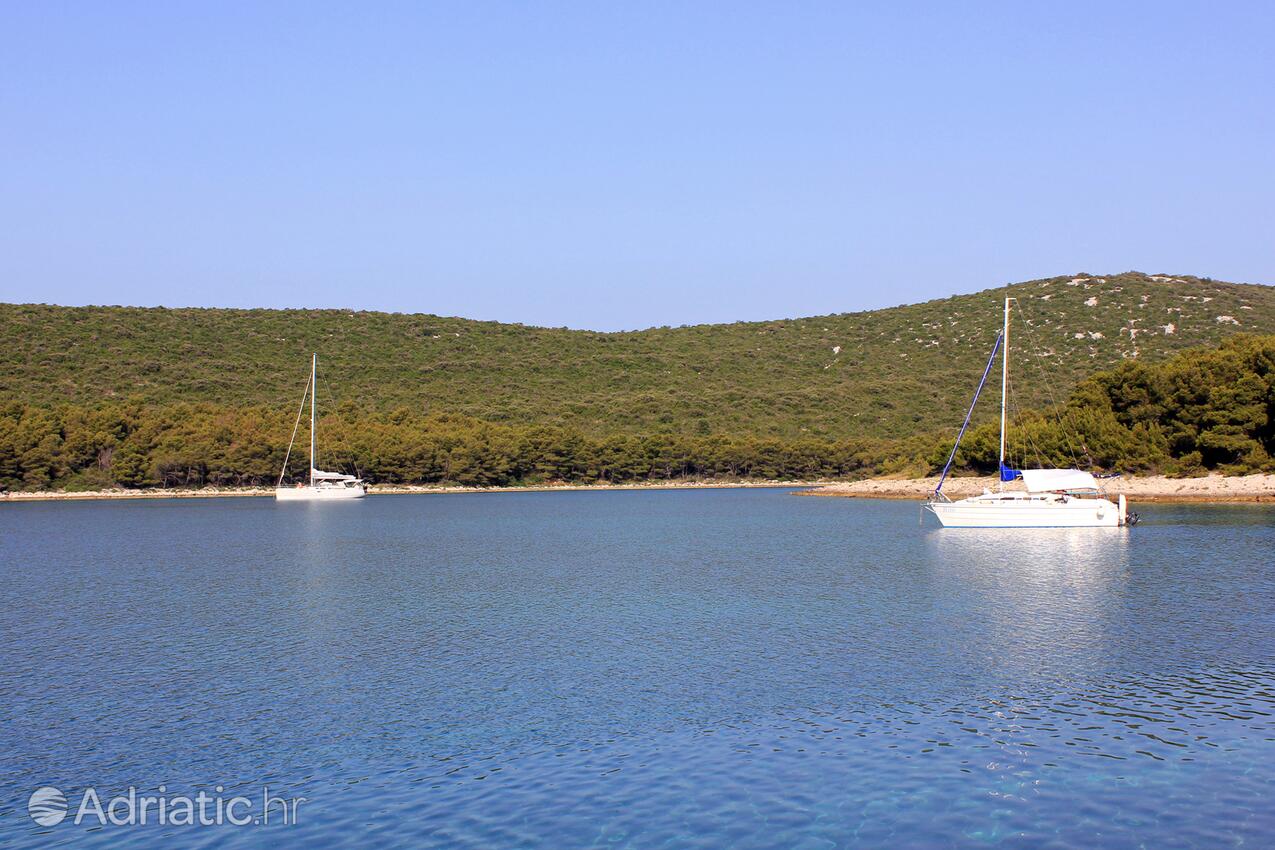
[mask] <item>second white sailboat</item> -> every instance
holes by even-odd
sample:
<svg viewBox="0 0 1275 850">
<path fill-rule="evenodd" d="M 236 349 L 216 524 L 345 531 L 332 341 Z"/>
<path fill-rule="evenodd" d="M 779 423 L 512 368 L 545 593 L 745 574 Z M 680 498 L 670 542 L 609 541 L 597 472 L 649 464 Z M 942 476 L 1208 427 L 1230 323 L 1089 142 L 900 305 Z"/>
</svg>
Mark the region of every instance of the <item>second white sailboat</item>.
<svg viewBox="0 0 1275 850">
<path fill-rule="evenodd" d="M 360 478 L 346 474 L 324 471 L 317 468 L 316 411 L 315 403 L 317 370 L 317 353 L 312 358 L 312 370 L 307 390 L 310 403 L 310 448 L 309 483 L 299 482 L 293 487 L 283 487 L 283 480 L 287 472 L 288 461 L 300 422 L 301 410 L 298 411 L 298 416 L 275 493 L 276 500 L 285 501 L 322 500 L 345 500 L 363 498 L 366 494 L 366 485 Z M 304 410 L 305 399 L 303 395 L 302 406 Z"/>
</svg>

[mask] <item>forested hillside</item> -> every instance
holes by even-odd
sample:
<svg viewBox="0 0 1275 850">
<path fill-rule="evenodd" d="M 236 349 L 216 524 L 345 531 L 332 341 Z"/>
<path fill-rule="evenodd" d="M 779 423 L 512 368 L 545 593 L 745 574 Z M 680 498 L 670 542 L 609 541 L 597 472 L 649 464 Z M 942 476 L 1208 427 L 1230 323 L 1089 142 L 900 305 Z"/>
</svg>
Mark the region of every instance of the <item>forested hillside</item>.
<svg viewBox="0 0 1275 850">
<path fill-rule="evenodd" d="M 1211 471 L 1241 474 L 1275 469 L 1275 336 L 1238 336 L 1231 337 L 1217 349 L 1186 352 L 1157 364 L 1129 360 L 1114 369 L 1095 374 L 1080 384 L 1065 404 L 1020 413 L 1011 424 L 1007 452 L 1012 465 L 1021 467 L 1062 466 L 1130 472 L 1160 471 L 1178 475 L 1196 475 Z M 957 457 L 962 467 L 994 473 L 998 465 L 999 428 L 991 422 L 969 433 Z M 941 465 L 939 455 L 930 455 L 930 467 Z M 950 448 L 950 440 L 942 444 L 942 457 Z"/>
<path fill-rule="evenodd" d="M 325 447 L 322 465 L 360 472 L 373 482 L 453 484 L 487 486 L 556 481 L 613 483 L 693 477 L 787 479 L 864 476 L 890 472 L 929 474 L 940 468 L 951 447 L 952 434 L 921 434 L 898 440 L 800 438 L 791 440 L 751 435 L 680 435 L 671 433 L 590 435 L 565 427 L 493 424 L 455 415 L 423 416 L 400 411 L 363 416 L 333 415 L 319 423 Z M 1021 413 L 1010 425 L 1010 455 L 1015 464 L 1076 466 L 1125 472 L 1156 471 L 1171 473 L 1275 471 L 1275 336 L 1230 337 L 1219 349 L 1190 351 L 1155 365 L 1132 361 L 1084 381 L 1064 405 Z M 15 402 L 0 408 L 0 486 L 14 489 L 273 484 L 287 447 L 288 427 L 280 428 L 265 408 L 221 408 L 207 404 L 146 407 L 129 405 L 41 408 Z M 989 424 L 970 433 L 958 454 L 959 468 L 987 472 L 997 468 L 997 430 Z M 304 476 L 305 460 L 294 456 L 293 473 Z"/>
<path fill-rule="evenodd" d="M 566 426 L 587 435 L 671 433 L 834 438 L 904 437 L 957 422 L 1000 323 L 1001 298 L 1008 293 L 1020 299 L 1012 350 L 1022 406 L 1035 407 L 1064 397 L 1082 378 L 1131 358 L 1153 362 L 1182 349 L 1214 344 L 1233 332 L 1275 333 L 1275 288 L 1131 273 L 1107 277 L 1067 276 L 892 309 L 800 319 L 608 333 L 537 328 L 432 316 L 343 311 L 180 309 L 0 305 L 0 398 L 45 407 L 130 401 L 147 407 L 201 402 L 232 410 L 257 406 L 281 428 L 288 429 L 308 371 L 310 351 L 318 351 L 321 365 L 320 401 L 331 408 L 331 397 L 363 411 L 411 415 L 458 414 L 497 424 Z"/>
<path fill-rule="evenodd" d="M 362 473 L 373 482 L 499 485 L 553 481 L 616 482 L 681 478 L 812 478 L 931 472 L 942 465 L 999 325 L 1003 289 L 890 310 L 788 321 L 605 334 L 371 313 L 0 306 L 7 345 L 0 349 L 0 488 L 19 489 L 272 484 L 283 462 L 312 348 L 317 348 L 330 379 L 320 382 L 320 402 L 336 387 L 342 403 L 328 404 L 320 424 L 323 466 Z M 1265 287 L 1123 275 L 1050 279 L 1009 287 L 1020 306 L 1014 328 L 1011 454 L 1015 462 L 1182 474 L 1275 470 L 1275 337 L 1236 332 L 1275 332 L 1275 290 Z M 999 391 L 991 389 L 958 456 L 960 469 L 995 469 Z M 305 460 L 294 455 L 292 473 L 303 475 Z"/>
</svg>

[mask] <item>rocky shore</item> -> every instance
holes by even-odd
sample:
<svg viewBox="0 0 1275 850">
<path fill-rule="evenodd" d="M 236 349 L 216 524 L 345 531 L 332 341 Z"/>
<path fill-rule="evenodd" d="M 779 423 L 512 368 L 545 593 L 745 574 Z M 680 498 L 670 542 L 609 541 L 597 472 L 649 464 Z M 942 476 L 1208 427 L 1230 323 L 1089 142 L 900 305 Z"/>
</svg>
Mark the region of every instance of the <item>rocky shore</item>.
<svg viewBox="0 0 1275 850">
<path fill-rule="evenodd" d="M 1107 479 L 1101 482 L 1107 494 L 1113 496 L 1123 494 L 1132 502 L 1275 502 L 1275 474 L 1254 474 L 1245 476 L 1229 476 L 1213 475 L 1196 478 L 1170 478 L 1162 476 L 1129 476 Z M 840 497 L 911 499 L 921 500 L 927 497 L 938 484 L 938 477 L 916 479 L 881 478 L 827 484 L 805 491 L 801 495 Z M 994 489 L 997 482 L 996 476 L 982 477 L 950 477 L 944 485 L 943 493 L 954 499 L 979 494 L 985 489 Z"/>
<path fill-rule="evenodd" d="M 375 485 L 369 488 L 369 495 L 574 491 L 597 490 L 671 490 L 737 488 L 802 488 L 798 495 L 809 496 L 924 500 L 938 483 L 937 477 L 915 479 L 878 478 L 847 482 L 772 481 L 673 481 L 619 484 L 550 484 L 515 487 L 497 487 L 485 488 L 431 485 Z M 1245 476 L 1211 476 L 1195 478 L 1170 478 L 1162 476 L 1141 476 L 1106 479 L 1102 483 L 1109 496 L 1124 494 L 1130 501 L 1159 502 L 1275 502 L 1275 474 L 1256 474 Z M 161 498 L 271 497 L 275 489 L 258 487 L 228 488 L 206 487 L 202 488 L 158 488 L 134 490 L 120 489 L 74 492 L 52 491 L 14 492 L 0 494 L 0 502 L 152 499 Z M 953 499 L 973 495 L 996 486 L 996 477 L 952 477 L 944 484 L 944 493 Z"/>
<path fill-rule="evenodd" d="M 813 486 L 811 482 L 793 481 L 747 481 L 725 482 L 701 481 L 666 481 L 662 482 L 615 484 L 552 484 L 488 488 L 430 485 L 374 485 L 369 488 L 369 495 L 575 491 L 718 489 L 723 488 L 785 488 Z M 0 502 L 114 500 L 179 498 L 248 497 L 274 496 L 274 488 L 248 487 L 237 488 L 206 487 L 202 488 L 181 488 L 115 489 L 74 492 L 56 491 L 19 491 L 0 494 Z"/>
</svg>

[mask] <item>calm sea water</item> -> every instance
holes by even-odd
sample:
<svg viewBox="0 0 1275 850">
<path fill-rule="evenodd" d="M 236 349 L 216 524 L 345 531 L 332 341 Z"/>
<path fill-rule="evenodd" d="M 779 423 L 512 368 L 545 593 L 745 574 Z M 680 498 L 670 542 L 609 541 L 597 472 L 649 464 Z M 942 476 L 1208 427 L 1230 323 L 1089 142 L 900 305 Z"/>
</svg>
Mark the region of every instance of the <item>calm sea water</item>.
<svg viewBox="0 0 1275 850">
<path fill-rule="evenodd" d="M 384 496 L 344 505 L 281 505 L 258 499 L 0 505 L 0 846 L 220 846 L 559 848 L 1112 847 L 1266 847 L 1275 840 L 1275 512 L 1265 508 L 1139 506 L 1145 522 L 1132 530 L 966 531 L 920 527 L 915 503 L 796 498 L 780 490 Z M 89 786 L 101 797 L 158 792 L 250 797 L 305 797 L 293 825 L 156 826 L 102 826 L 94 819 L 40 827 L 28 816 L 27 797 L 41 785 L 62 789 L 74 813 Z"/>
</svg>

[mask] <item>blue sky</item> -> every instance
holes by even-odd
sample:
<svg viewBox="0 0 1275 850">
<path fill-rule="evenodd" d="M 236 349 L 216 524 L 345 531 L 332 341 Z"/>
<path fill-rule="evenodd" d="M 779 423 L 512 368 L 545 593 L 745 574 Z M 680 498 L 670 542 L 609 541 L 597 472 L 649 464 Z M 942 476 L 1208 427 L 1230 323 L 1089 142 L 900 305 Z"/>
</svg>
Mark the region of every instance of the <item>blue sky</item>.
<svg viewBox="0 0 1275 850">
<path fill-rule="evenodd" d="M 907 303 L 1052 274 L 1137 269 L 1275 284 L 1275 4 L 540 3 L 85 3 L 6 3 L 0 10 L 0 301 L 185 306 L 324 306 L 423 312 L 601 330 L 809 315 Z"/>
</svg>

